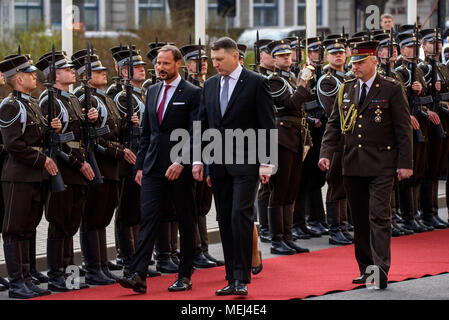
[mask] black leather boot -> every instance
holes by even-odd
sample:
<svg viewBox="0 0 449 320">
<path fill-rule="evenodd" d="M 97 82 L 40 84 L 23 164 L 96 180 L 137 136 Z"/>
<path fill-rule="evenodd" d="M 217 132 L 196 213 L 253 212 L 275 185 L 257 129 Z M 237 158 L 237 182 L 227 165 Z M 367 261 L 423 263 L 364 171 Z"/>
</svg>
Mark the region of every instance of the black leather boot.
<svg viewBox="0 0 449 320">
<path fill-rule="evenodd" d="M 133 231 L 132 227 L 122 227 L 118 233 L 117 236 L 116 240 L 120 248 L 120 253 L 124 269 L 129 269 L 129 265 L 133 256 L 135 252 L 134 241 Z"/>
<path fill-rule="evenodd" d="M 260 198 L 262 199 L 258 199 L 258 203 L 259 225 L 259 237 L 261 241 L 262 242 L 266 243 L 270 243 L 271 241 L 271 236 L 269 227 L 268 216 L 268 210 L 267 208 L 268 204 L 268 200 L 264 198 Z"/>
<path fill-rule="evenodd" d="M 29 249 L 30 255 L 29 259 L 30 265 L 30 273 L 32 277 L 32 280 L 35 284 L 46 283 L 48 282 L 48 277 L 42 273 L 36 270 L 36 233 L 29 241 Z"/>
<path fill-rule="evenodd" d="M 31 274 L 30 269 L 30 241 L 28 240 L 26 241 L 21 241 L 20 244 L 21 250 L 22 270 L 22 274 L 24 282 L 27 287 L 34 292 L 38 294 L 38 296 L 44 296 L 49 295 L 52 293 L 48 290 L 42 289 L 33 283 Z M 35 253 L 34 256 L 35 258 Z"/>
<path fill-rule="evenodd" d="M 416 233 L 420 233 L 428 230 L 423 227 L 415 220 L 414 213 L 414 205 L 415 203 L 413 197 L 413 188 L 412 190 L 411 182 L 407 181 L 402 181 L 399 185 L 400 208 L 402 216 L 403 228 L 410 230 Z M 427 206 L 426 203 L 427 200 L 420 200 L 425 202 L 421 204 Z"/>
<path fill-rule="evenodd" d="M 4 243 L 4 248 L 5 260 L 7 268 L 9 280 L 9 298 L 20 299 L 26 299 L 33 298 L 39 295 L 27 287 L 24 281 L 22 274 L 21 249 L 20 242 L 13 242 L 8 244 Z"/>
<path fill-rule="evenodd" d="M 327 219 L 329 227 L 329 235 L 330 233 L 329 243 L 335 245 L 347 245 L 352 243 L 343 235 L 340 229 L 339 221 L 340 213 L 340 206 L 339 201 L 333 201 L 331 202 L 326 202 L 327 214 Z"/>
<path fill-rule="evenodd" d="M 158 253 L 156 259 L 156 270 L 163 273 L 177 273 L 178 271 L 178 266 L 172 261 L 171 257 L 171 253 L 167 252 L 165 253 Z"/>
<path fill-rule="evenodd" d="M 435 229 L 443 229 L 449 227 L 446 223 L 439 218 L 438 213 L 438 182 L 431 182 L 431 187 L 426 191 L 430 193 L 428 196 L 431 200 L 431 210 L 426 213 L 422 211 L 421 217 L 422 223 L 427 227 L 432 227 Z"/>
<path fill-rule="evenodd" d="M 284 241 L 287 245 L 288 246 L 296 251 L 296 253 L 304 253 L 309 252 L 309 249 L 300 247 L 293 239 L 292 231 L 293 225 L 294 204 L 289 204 L 289 205 L 285 205 L 283 208 L 284 236 Z"/>
<path fill-rule="evenodd" d="M 194 267 L 199 268 L 209 268 L 216 267 L 217 265 L 215 262 L 211 261 L 208 259 L 206 257 L 202 252 L 200 248 L 200 252 L 195 255 L 193 263 Z"/>
<path fill-rule="evenodd" d="M 106 228 L 97 230 L 98 234 L 99 242 L 100 254 L 100 258 L 101 268 L 103 272 L 107 277 L 116 282 L 121 278 L 117 276 L 112 273 L 109 269 L 108 264 L 107 251 L 107 247 Z"/>
<path fill-rule="evenodd" d="M 272 239 L 271 243 L 271 247 L 270 251 L 274 254 L 285 255 L 291 255 L 296 253 L 296 251 L 290 247 L 285 243 L 283 238 L 284 234 L 283 221 L 283 206 L 277 206 L 275 207 L 268 207 L 268 213 L 270 229 Z"/>
<path fill-rule="evenodd" d="M 348 220 L 348 208 L 347 199 L 341 199 L 338 201 L 339 209 L 339 221 L 340 229 L 345 238 L 352 243 L 354 239 L 352 234 L 348 231 L 350 231 Z"/>
<path fill-rule="evenodd" d="M 47 263 L 49 270 L 47 274 L 49 279 L 48 284 L 48 289 L 55 292 L 66 292 L 70 290 L 66 287 L 65 276 L 64 278 L 65 270 L 63 265 L 64 245 L 64 239 L 47 239 Z"/>
<path fill-rule="evenodd" d="M 85 278 L 85 283 L 93 285 L 106 285 L 115 283 L 115 281 L 106 276 L 103 272 L 101 268 L 100 252 L 99 241 L 97 230 L 92 230 L 85 232 L 80 232 L 80 236 L 82 240 L 83 253 L 85 261 L 85 269 L 86 273 Z"/>
</svg>

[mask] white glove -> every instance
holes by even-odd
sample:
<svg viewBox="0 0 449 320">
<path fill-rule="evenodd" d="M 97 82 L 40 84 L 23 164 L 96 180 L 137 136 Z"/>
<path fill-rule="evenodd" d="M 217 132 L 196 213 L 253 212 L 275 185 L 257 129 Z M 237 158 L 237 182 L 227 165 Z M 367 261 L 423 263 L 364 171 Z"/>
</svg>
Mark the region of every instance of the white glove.
<svg viewBox="0 0 449 320">
<path fill-rule="evenodd" d="M 313 78 L 313 72 L 314 68 L 310 66 L 308 66 L 304 68 L 301 73 L 301 79 L 307 82 L 308 81 Z"/>
</svg>

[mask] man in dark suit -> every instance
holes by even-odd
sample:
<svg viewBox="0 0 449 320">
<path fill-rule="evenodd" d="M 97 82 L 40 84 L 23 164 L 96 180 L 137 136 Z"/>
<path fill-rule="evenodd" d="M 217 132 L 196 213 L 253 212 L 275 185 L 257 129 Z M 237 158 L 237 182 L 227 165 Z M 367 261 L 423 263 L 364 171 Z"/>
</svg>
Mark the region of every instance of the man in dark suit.
<svg viewBox="0 0 449 320">
<path fill-rule="evenodd" d="M 263 170 L 270 167 L 261 165 L 258 159 L 253 163 L 249 160 L 251 155 L 250 147 L 255 149 L 260 143 L 252 145 L 248 144 L 244 145 L 240 144 L 229 150 L 223 149 L 221 154 L 234 157 L 243 154 L 243 163 L 240 164 L 234 160 L 225 163 L 222 159 L 215 159 L 209 162 L 210 173 L 225 261 L 227 286 L 217 291 L 216 295 L 247 295 L 246 283 L 250 283 L 251 275 L 252 242 L 253 228 L 253 206 L 256 196 L 259 179 L 264 183 L 268 183 L 269 175 Z M 218 130 L 221 137 L 225 137 L 225 130 L 240 130 L 245 131 L 275 129 L 274 110 L 272 99 L 268 89 L 268 83 L 265 78 L 240 66 L 239 59 L 239 53 L 237 45 L 232 39 L 225 37 L 217 40 L 212 47 L 211 57 L 218 74 L 207 80 L 204 85 L 199 115 L 202 130 L 209 129 Z M 200 182 L 203 178 L 204 170 L 202 164 L 194 161 L 193 168 L 193 177 Z M 266 131 L 266 150 L 269 150 L 269 133 Z M 218 158 L 217 151 L 213 156 Z"/>
<path fill-rule="evenodd" d="M 341 86 L 323 138 L 318 166 L 323 170 L 329 170 L 331 156 L 338 148 L 338 142 L 342 139 L 344 144 L 342 158 L 342 167 L 343 181 L 354 222 L 354 233 L 355 253 L 361 276 L 353 280 L 353 283 L 364 284 L 369 276 L 366 268 L 375 264 L 378 268 L 378 287 L 382 289 L 387 287 L 388 273 L 391 262 L 391 222 L 390 201 L 395 175 L 401 180 L 409 178 L 413 174 L 412 167 L 412 129 L 405 92 L 398 81 L 381 75 L 376 72 L 377 61 L 375 56 L 378 41 L 367 41 L 354 44 L 351 53 L 351 60 L 356 78 L 345 82 Z"/>
<path fill-rule="evenodd" d="M 159 50 L 157 63 L 160 77 L 164 81 L 152 86 L 148 89 L 146 101 L 146 108 L 142 124 L 143 128 L 136 164 L 137 173 L 135 181 L 141 186 L 141 218 L 137 250 L 130 264 L 129 276 L 123 277 L 119 283 L 126 288 L 132 288 L 135 292 L 146 293 L 146 275 L 153 248 L 158 232 L 160 222 L 162 218 L 164 195 L 169 192 L 173 195 L 173 202 L 179 223 L 181 254 L 178 277 L 174 284 L 169 287 L 169 291 L 181 291 L 191 289 L 192 285 L 190 278 L 193 271 L 193 261 L 195 250 L 194 228 L 195 220 L 195 211 L 193 193 L 193 181 L 188 163 L 184 163 L 181 158 L 171 159 L 171 150 L 178 143 L 170 139 L 171 133 L 177 129 L 191 130 L 193 121 L 197 114 L 201 96 L 201 89 L 196 87 L 182 79 L 178 72 L 182 59 L 182 55 L 178 48 L 172 45 L 166 45 Z"/>
</svg>

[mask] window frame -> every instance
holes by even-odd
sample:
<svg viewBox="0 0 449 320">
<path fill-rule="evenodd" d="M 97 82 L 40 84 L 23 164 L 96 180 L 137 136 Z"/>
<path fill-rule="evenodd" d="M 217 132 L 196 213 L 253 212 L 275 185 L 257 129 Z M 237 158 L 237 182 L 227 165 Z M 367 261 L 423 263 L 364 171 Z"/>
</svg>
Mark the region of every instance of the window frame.
<svg viewBox="0 0 449 320">
<path fill-rule="evenodd" d="M 253 25 L 254 27 L 277 26 L 279 25 L 279 0 L 273 0 L 276 2 L 273 4 L 269 3 L 265 3 L 265 0 L 258 0 L 264 2 L 262 3 L 256 3 L 257 0 L 253 0 L 252 3 Z M 273 24 L 272 25 L 268 25 L 266 21 L 266 11 L 271 9 L 275 9 L 275 20 Z M 258 9 L 262 11 L 262 15 L 261 20 L 259 25 L 258 26 L 255 22 L 255 16 L 256 18 L 255 10 Z"/>
</svg>

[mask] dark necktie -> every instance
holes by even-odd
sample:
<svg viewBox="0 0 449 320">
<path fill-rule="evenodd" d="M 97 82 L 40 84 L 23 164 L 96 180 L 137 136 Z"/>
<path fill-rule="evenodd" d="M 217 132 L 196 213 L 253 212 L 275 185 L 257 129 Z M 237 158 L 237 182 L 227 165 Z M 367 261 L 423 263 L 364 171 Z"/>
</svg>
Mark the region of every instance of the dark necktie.
<svg viewBox="0 0 449 320">
<path fill-rule="evenodd" d="M 165 88 L 164 89 L 163 97 L 160 104 L 158 109 L 157 112 L 159 124 L 161 124 L 163 116 L 164 108 L 166 100 L 168 90 L 170 87 L 170 85 L 164 85 Z"/>
<path fill-rule="evenodd" d="M 359 104 L 360 108 L 362 106 L 364 101 L 366 97 L 366 90 L 367 86 L 366 83 L 363 83 L 362 88 L 362 90 L 359 101 Z"/>
</svg>

